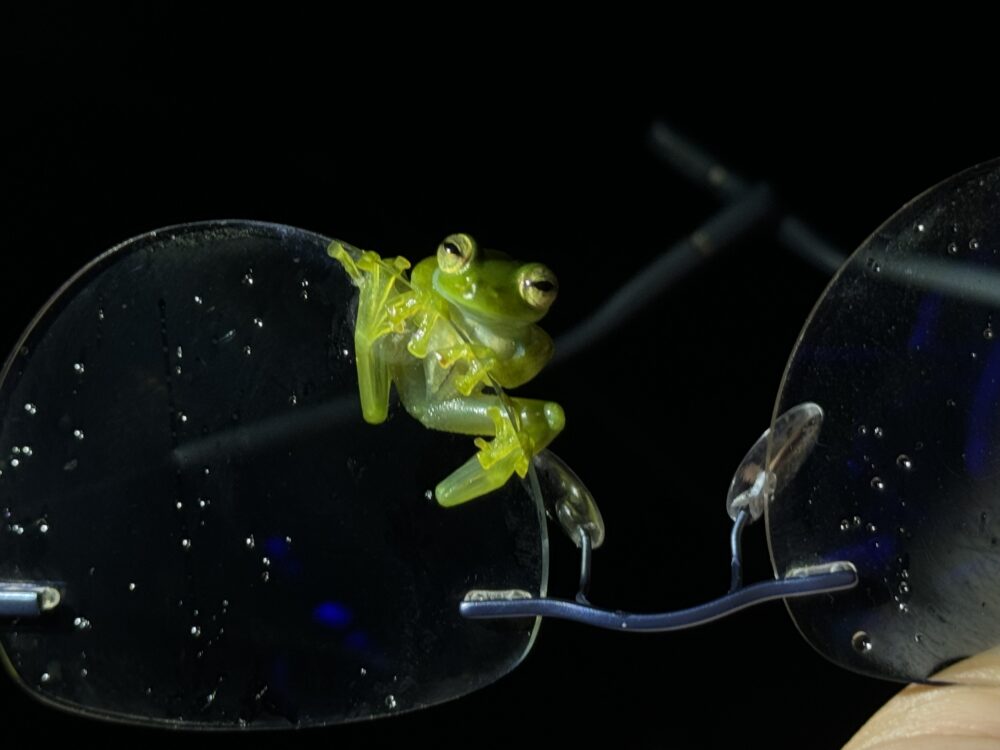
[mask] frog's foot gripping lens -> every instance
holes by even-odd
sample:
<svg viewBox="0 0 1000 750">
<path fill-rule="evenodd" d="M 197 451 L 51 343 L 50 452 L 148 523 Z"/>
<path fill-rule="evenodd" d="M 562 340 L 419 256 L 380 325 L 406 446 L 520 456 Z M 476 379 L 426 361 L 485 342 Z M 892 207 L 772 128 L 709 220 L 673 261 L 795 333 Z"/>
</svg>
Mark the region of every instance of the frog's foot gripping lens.
<svg viewBox="0 0 1000 750">
<path fill-rule="evenodd" d="M 489 407 L 487 412 L 494 425 L 495 437 L 491 440 L 476 437 L 474 444 L 480 449 L 476 458 L 484 470 L 489 470 L 498 464 L 511 467 L 511 472 L 516 470 L 521 477 L 525 476 L 527 471 L 527 460 L 525 453 L 531 451 L 531 445 L 524 445 L 527 436 L 517 429 L 504 409 L 497 407 Z"/>
<path fill-rule="evenodd" d="M 518 664 L 535 640 L 536 618 L 500 623 L 463 621 L 454 600 L 471 576 L 537 596 L 546 589 L 547 543 L 540 505 L 518 481 L 504 484 L 489 502 L 473 503 L 457 513 L 424 501 L 424 491 L 468 457 L 468 438 L 428 429 L 409 417 L 391 418 L 378 430 L 365 426 L 357 402 L 357 374 L 350 356 L 356 289 L 342 263 L 327 256 L 330 239 L 290 227 L 248 222 L 215 222 L 168 228 L 127 241 L 83 269 L 35 316 L 0 376 L 0 660 L 26 689 L 51 704 L 96 717 L 182 728 L 275 728 L 325 725 L 395 714 L 451 700 L 493 682 Z"/>
<path fill-rule="evenodd" d="M 469 345 L 464 345 L 456 350 L 448 352 L 442 360 L 442 364 L 447 367 L 460 362 L 464 363 L 464 370 L 455 380 L 455 387 L 463 396 L 468 396 L 482 383 L 489 383 L 490 373 L 495 364 L 495 359 L 490 351 L 480 347 L 478 351 L 472 349 Z"/>
<path fill-rule="evenodd" d="M 525 476 L 528 462 L 521 441 L 522 437 L 511 422 L 504 410 L 496 406 L 490 406 L 487 412 L 494 425 L 495 437 L 491 440 L 476 437 L 475 444 L 480 450 L 459 468 L 439 483 L 435 490 L 435 496 L 439 504 L 445 507 L 452 507 L 482 496 L 505 484 L 514 473 Z"/>
</svg>

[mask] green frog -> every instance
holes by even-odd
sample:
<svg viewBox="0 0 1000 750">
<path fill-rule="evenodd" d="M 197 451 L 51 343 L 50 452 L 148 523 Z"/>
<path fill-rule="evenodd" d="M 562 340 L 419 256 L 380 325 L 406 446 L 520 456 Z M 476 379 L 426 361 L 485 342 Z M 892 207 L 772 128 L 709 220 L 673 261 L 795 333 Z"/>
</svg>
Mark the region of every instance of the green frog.
<svg viewBox="0 0 1000 750">
<path fill-rule="evenodd" d="M 476 436 L 477 453 L 435 487 L 435 497 L 441 506 L 454 506 L 477 498 L 505 484 L 513 473 L 525 477 L 531 458 L 546 447 L 565 426 L 564 410 L 555 402 L 506 396 L 503 390 L 529 382 L 553 356 L 553 340 L 537 325 L 557 297 L 558 283 L 551 269 L 540 263 L 522 263 L 499 251 L 482 248 L 469 234 L 452 234 L 439 245 L 436 255 L 422 260 L 413 266 L 403 257 L 384 259 L 372 251 L 362 251 L 335 240 L 327 252 L 341 263 L 359 291 L 355 348 L 362 413 L 366 421 L 375 425 L 387 419 L 390 391 L 393 382 L 405 410 L 428 428 Z"/>
</svg>

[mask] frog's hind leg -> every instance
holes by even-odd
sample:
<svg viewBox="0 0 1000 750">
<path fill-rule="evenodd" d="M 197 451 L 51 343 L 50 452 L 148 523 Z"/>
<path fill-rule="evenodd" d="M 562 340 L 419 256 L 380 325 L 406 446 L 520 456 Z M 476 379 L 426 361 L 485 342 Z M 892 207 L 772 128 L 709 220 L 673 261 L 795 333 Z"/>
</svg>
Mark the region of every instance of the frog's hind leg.
<svg viewBox="0 0 1000 750">
<path fill-rule="evenodd" d="M 475 442 L 480 451 L 436 486 L 435 495 L 439 504 L 448 507 L 458 505 L 486 494 L 504 485 L 513 474 L 526 475 L 530 458 L 548 445 L 564 427 L 565 419 L 562 408 L 556 403 L 530 399 L 509 399 L 514 415 L 508 414 L 508 407 L 495 396 L 480 395 L 467 398 L 457 398 L 434 406 L 419 417 L 425 425 L 434 429 L 493 437 L 492 442 L 479 437 Z M 512 421 L 512 416 L 518 421 L 517 427 Z"/>
</svg>

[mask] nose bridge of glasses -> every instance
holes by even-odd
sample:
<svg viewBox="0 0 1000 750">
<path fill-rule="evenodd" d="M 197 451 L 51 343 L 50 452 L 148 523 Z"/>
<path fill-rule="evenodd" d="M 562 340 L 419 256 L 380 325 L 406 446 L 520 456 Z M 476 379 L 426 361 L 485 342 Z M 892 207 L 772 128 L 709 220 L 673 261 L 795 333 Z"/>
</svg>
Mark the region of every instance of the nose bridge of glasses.
<svg viewBox="0 0 1000 750">
<path fill-rule="evenodd" d="M 729 593 L 689 609 L 661 613 L 637 614 L 601 609 L 590 604 L 587 598 L 595 526 L 588 524 L 588 510 L 596 514 L 596 505 L 582 483 L 559 458 L 547 452 L 534 460 L 537 476 L 533 475 L 549 510 L 581 550 L 580 583 L 576 601 L 528 596 L 522 591 L 476 589 L 468 592 L 459 608 L 463 616 L 474 619 L 538 616 L 566 619 L 596 627 L 635 632 L 665 632 L 698 626 L 764 601 L 804 597 L 850 589 L 857 585 L 858 573 L 853 561 L 842 560 L 791 569 L 776 580 L 745 586 L 742 579 L 742 536 L 746 527 L 763 515 L 765 504 L 795 475 L 816 445 L 824 414 L 818 404 L 805 402 L 782 413 L 750 449 L 734 476 L 727 499 L 727 509 L 734 521 L 730 536 L 732 578 Z M 575 492 L 586 493 L 586 499 L 566 499 Z"/>
</svg>

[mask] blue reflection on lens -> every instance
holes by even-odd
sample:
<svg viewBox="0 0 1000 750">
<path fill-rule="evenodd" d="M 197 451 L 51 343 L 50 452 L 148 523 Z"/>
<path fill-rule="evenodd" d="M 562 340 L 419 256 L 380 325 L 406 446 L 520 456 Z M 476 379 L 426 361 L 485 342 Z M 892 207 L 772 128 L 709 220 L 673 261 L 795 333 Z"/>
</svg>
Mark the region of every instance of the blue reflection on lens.
<svg viewBox="0 0 1000 750">
<path fill-rule="evenodd" d="M 349 648 L 356 651 L 367 651 L 370 644 L 370 640 L 367 635 L 367 634 L 359 630 L 354 630 L 347 635 L 343 643 Z"/>
<path fill-rule="evenodd" d="M 353 619 L 353 615 L 349 608 L 338 602 L 322 602 L 315 607 L 313 613 L 313 619 L 322 625 L 335 629 L 342 630 L 347 628 Z"/>
<path fill-rule="evenodd" d="M 269 557 L 275 560 L 281 561 L 288 556 L 290 546 L 286 538 L 278 536 L 271 536 L 265 540 L 264 547 Z"/>
<path fill-rule="evenodd" d="M 931 331 L 937 321 L 942 299 L 940 295 L 930 295 L 921 302 L 917 314 L 917 319 L 915 323 L 907 346 L 911 352 L 926 347 L 931 337 Z"/>
<path fill-rule="evenodd" d="M 968 433 L 966 440 L 966 466 L 971 475 L 979 478 L 986 470 L 990 451 L 996 399 L 1000 394 L 1000 348 L 993 347 L 988 360 L 979 379 L 970 413 Z"/>
<path fill-rule="evenodd" d="M 878 534 L 868 542 L 857 543 L 843 546 L 833 550 L 823 557 L 829 560 L 840 560 L 849 561 L 869 569 L 876 568 L 883 568 L 894 558 L 897 547 L 897 541 L 890 534 Z"/>
</svg>

